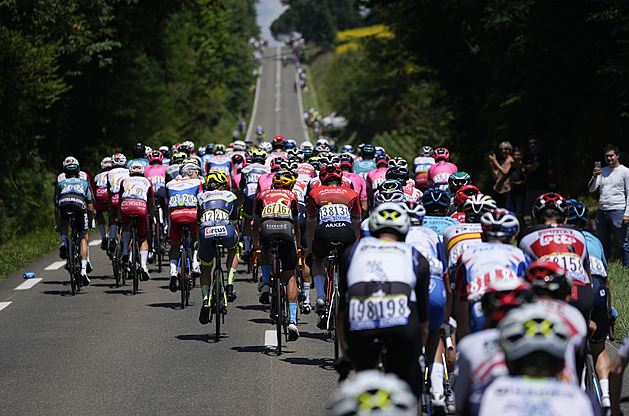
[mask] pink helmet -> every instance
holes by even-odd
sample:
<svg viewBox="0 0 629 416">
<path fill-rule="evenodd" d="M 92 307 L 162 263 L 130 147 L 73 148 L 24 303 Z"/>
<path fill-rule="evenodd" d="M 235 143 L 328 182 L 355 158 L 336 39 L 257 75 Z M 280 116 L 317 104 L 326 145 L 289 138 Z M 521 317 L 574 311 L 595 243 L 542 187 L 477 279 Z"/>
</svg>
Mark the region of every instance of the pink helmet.
<svg viewBox="0 0 629 416">
<path fill-rule="evenodd" d="M 450 160 L 449 159 L 449 151 L 445 148 L 438 148 L 434 150 L 433 158 L 434 156 L 435 161 L 438 161 L 442 159 L 446 161 Z"/>
</svg>

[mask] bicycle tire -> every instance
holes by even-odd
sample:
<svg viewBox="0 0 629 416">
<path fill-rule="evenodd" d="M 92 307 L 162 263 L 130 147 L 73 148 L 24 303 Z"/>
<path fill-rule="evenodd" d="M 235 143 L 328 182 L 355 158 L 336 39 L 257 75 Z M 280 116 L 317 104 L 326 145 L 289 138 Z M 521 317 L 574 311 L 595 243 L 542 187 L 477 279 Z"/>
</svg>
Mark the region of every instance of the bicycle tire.
<svg viewBox="0 0 629 416">
<path fill-rule="evenodd" d="M 182 309 L 186 308 L 186 303 L 187 296 L 186 292 L 188 291 L 187 280 L 188 267 L 187 256 L 187 250 L 185 244 L 181 243 L 180 268 L 180 281 L 181 301 Z"/>
<path fill-rule="evenodd" d="M 585 367 L 586 371 L 585 376 L 585 390 L 591 394 L 597 399 L 598 403 L 602 406 L 602 401 L 600 384 L 596 372 L 591 353 L 586 354 L 586 360 Z"/>
<path fill-rule="evenodd" d="M 281 355 L 282 351 L 282 338 L 283 314 L 283 310 L 281 290 L 281 278 L 280 261 L 277 257 L 274 260 L 274 276 L 275 280 L 274 285 L 274 299 L 276 302 L 276 308 L 277 314 L 276 321 L 277 343 L 277 355 Z"/>
<path fill-rule="evenodd" d="M 121 280 L 123 287 L 126 283 L 128 270 L 126 266 L 127 265 L 122 264 L 122 242 L 120 239 L 119 244 L 120 249 L 119 254 L 119 268 L 121 276 Z"/>
<path fill-rule="evenodd" d="M 215 342 L 218 342 L 220 340 L 221 322 L 222 315 L 221 311 L 221 307 L 223 303 L 222 288 L 222 270 L 217 266 L 214 272 L 214 291 L 213 295 L 214 299 L 215 327 L 216 331 L 215 336 Z M 216 261 L 221 261 L 218 257 Z"/>
<path fill-rule="evenodd" d="M 116 284 L 116 288 L 121 286 L 121 276 L 120 271 L 118 267 L 118 259 L 119 255 L 118 250 L 118 245 L 114 246 L 114 250 L 111 255 L 111 259 L 112 267 Z"/>
<path fill-rule="evenodd" d="M 76 291 L 79 292 L 81 291 L 82 282 L 81 275 L 81 260 L 80 247 L 80 243 L 78 235 L 74 234 L 73 238 L 72 243 L 74 250 L 74 257 L 73 257 L 75 277 Z"/>
<path fill-rule="evenodd" d="M 130 265 L 133 288 L 132 290 L 134 295 L 138 294 L 139 286 L 139 276 L 137 264 L 139 254 L 137 229 L 136 229 L 134 224 L 132 228 L 132 246 L 131 255 L 132 257 Z"/>
<path fill-rule="evenodd" d="M 163 256 L 161 246 L 162 248 L 162 242 L 163 238 L 162 235 L 163 231 L 163 227 L 160 214 L 161 208 L 158 208 L 156 217 L 155 226 L 156 231 L 155 233 L 155 237 L 153 240 L 153 248 L 155 252 L 155 257 L 157 264 L 158 269 L 158 273 L 162 273 L 162 264 Z"/>
<path fill-rule="evenodd" d="M 68 258 L 67 262 L 68 266 L 68 271 L 70 275 L 71 294 L 74 296 L 76 293 L 76 276 L 75 272 L 74 251 L 75 248 L 71 240 L 68 245 Z"/>
</svg>

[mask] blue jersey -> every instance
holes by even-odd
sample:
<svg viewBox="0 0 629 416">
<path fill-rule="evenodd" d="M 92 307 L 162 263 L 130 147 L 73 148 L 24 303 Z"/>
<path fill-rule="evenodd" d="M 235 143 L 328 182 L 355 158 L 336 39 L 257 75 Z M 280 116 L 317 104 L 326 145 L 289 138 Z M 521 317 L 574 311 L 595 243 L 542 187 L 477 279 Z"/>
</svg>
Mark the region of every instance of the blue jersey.
<svg viewBox="0 0 629 416">
<path fill-rule="evenodd" d="M 445 217 L 431 216 L 426 215 L 424 218 L 422 225 L 424 227 L 429 228 L 436 232 L 439 236 L 443 236 L 445 229 L 453 225 L 460 224 L 456 219 L 449 217 Z"/>
<path fill-rule="evenodd" d="M 255 196 L 258 184 L 258 179 L 264 174 L 269 172 L 268 168 L 261 164 L 255 163 L 248 165 L 241 170 L 241 178 L 239 186 L 239 189 L 243 191 L 245 198 L 254 198 Z"/>
<path fill-rule="evenodd" d="M 590 270 L 592 276 L 598 276 L 603 278 L 607 278 L 607 263 L 602 244 L 599 239 L 588 231 L 582 231 L 586 239 L 587 252 L 589 256 Z"/>
<path fill-rule="evenodd" d="M 62 180 L 56 185 L 55 196 L 55 206 L 58 206 L 60 201 L 68 198 L 75 199 L 79 199 L 83 202 L 88 204 L 93 202 L 93 199 L 90 185 L 87 180 L 76 177 L 72 178 L 67 178 Z"/>
<path fill-rule="evenodd" d="M 127 161 L 126 167 L 128 170 L 132 163 L 136 162 L 140 162 L 143 166 L 148 166 L 149 164 L 149 163 L 148 159 L 144 158 L 136 158 Z"/>
<path fill-rule="evenodd" d="M 197 199 L 198 203 L 197 216 L 200 228 L 209 227 L 230 225 L 231 222 L 238 222 L 237 197 L 232 192 L 226 191 L 218 191 L 206 191 L 198 194 Z"/>
</svg>

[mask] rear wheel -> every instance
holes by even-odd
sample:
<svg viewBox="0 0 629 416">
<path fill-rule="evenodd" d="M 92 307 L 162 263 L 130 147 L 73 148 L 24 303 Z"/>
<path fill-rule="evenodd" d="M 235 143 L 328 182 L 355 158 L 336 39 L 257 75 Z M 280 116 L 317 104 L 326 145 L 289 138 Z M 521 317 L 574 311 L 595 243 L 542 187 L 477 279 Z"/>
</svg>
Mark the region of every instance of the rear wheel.
<svg viewBox="0 0 629 416">
<path fill-rule="evenodd" d="M 277 312 L 276 322 L 277 340 L 277 352 L 280 356 L 282 352 L 282 333 L 284 317 L 282 301 L 280 270 L 279 259 L 275 259 L 274 276 L 274 280 L 273 297 L 275 302 L 275 308 Z"/>
<path fill-rule="evenodd" d="M 137 294 L 139 289 L 139 274 L 137 265 L 139 253 L 138 243 L 137 236 L 138 238 L 135 228 L 134 229 L 132 235 L 133 240 L 132 245 L 132 252 L 131 250 L 132 259 L 130 265 L 131 274 L 133 286 L 133 295 Z"/>
<path fill-rule="evenodd" d="M 73 257 L 75 276 L 76 292 L 80 292 L 82 284 L 81 267 L 80 243 L 78 240 L 78 236 L 74 236 L 73 241 L 73 245 L 72 243 L 74 253 Z"/>
<path fill-rule="evenodd" d="M 213 295 L 214 299 L 214 303 L 215 325 L 216 327 L 215 342 L 218 342 L 220 338 L 221 323 L 222 317 L 223 295 L 222 292 L 222 271 L 217 267 L 214 271 L 214 291 Z"/>
<path fill-rule="evenodd" d="M 74 260 L 74 252 L 75 248 L 73 242 L 74 241 L 70 241 L 68 245 L 68 259 L 67 263 L 69 267 L 70 280 L 71 286 L 71 291 L 72 295 L 75 295 L 77 290 L 76 272 L 75 269 L 76 265 Z"/>
<path fill-rule="evenodd" d="M 122 283 L 122 279 L 119 267 L 118 266 L 120 253 L 119 252 L 119 248 L 117 244 L 111 256 L 112 267 L 116 284 L 116 287 L 120 287 Z"/>
<path fill-rule="evenodd" d="M 188 275 L 189 271 L 187 259 L 187 250 L 183 244 L 181 249 L 180 266 L 180 282 L 181 298 L 181 302 L 182 308 L 186 309 L 185 308 L 187 304 L 186 299 L 187 299 L 188 283 Z"/>
<path fill-rule="evenodd" d="M 155 232 L 153 242 L 153 249 L 155 252 L 155 258 L 157 263 L 158 269 L 158 273 L 162 273 L 162 265 L 163 255 L 162 251 L 163 237 L 162 239 L 163 227 L 160 216 L 161 214 L 161 209 L 157 210 L 155 225 Z"/>
</svg>

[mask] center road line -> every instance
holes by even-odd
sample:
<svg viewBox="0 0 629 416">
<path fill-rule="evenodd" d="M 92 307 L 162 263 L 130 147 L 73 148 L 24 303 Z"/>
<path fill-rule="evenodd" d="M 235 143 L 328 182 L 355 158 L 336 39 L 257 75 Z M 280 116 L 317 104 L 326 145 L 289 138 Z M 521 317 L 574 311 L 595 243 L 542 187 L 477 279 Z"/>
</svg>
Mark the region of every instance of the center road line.
<svg viewBox="0 0 629 416">
<path fill-rule="evenodd" d="M 27 280 L 17 287 L 16 286 L 15 290 L 27 290 L 33 287 L 34 286 L 42 280 L 44 280 L 41 278 L 33 278 Z"/>
<path fill-rule="evenodd" d="M 266 348 L 273 349 L 277 348 L 277 341 L 276 330 L 265 330 L 265 344 L 264 344 Z"/>
<path fill-rule="evenodd" d="M 65 259 L 61 261 L 58 261 L 54 262 L 50 265 L 45 268 L 44 270 L 57 270 L 64 266 L 66 263 Z"/>
<path fill-rule="evenodd" d="M 89 242 L 89 246 L 95 246 L 100 244 L 102 240 L 98 239 L 99 240 L 94 240 Z"/>
<path fill-rule="evenodd" d="M 0 310 L 4 309 L 5 308 L 11 304 L 13 302 L 7 301 L 9 302 L 0 302 Z"/>
<path fill-rule="evenodd" d="M 275 134 L 278 135 L 280 134 L 280 117 L 281 107 L 280 103 L 281 97 L 281 71 L 282 69 L 281 46 L 277 46 L 276 58 L 276 65 L 275 102 L 275 119 L 276 123 L 275 128 Z"/>
</svg>

